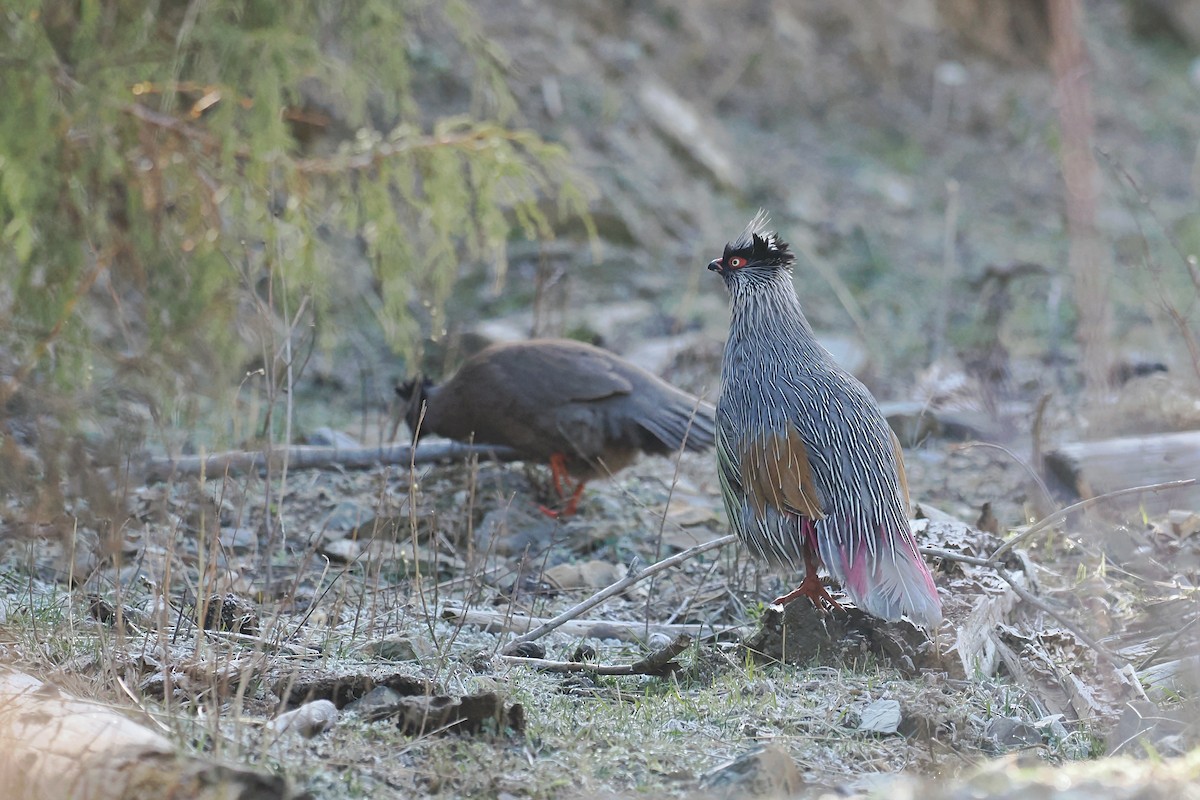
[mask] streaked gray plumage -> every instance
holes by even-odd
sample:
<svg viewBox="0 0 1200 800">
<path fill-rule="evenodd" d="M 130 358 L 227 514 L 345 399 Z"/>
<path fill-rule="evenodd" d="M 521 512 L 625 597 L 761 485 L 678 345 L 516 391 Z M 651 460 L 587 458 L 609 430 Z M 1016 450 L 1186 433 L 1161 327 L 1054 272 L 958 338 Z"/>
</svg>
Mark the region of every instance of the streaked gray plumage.
<svg viewBox="0 0 1200 800">
<path fill-rule="evenodd" d="M 908 523 L 908 499 L 900 447 L 872 396 L 858 380 L 841 368 L 816 340 L 791 283 L 793 255 L 760 213 L 708 268 L 722 275 L 732 297 L 732 318 L 722 366 L 722 390 L 717 406 L 717 445 L 719 476 L 732 527 L 757 557 L 803 572 L 801 587 L 775 601 L 784 603 L 800 595 L 832 601 L 816 577 L 816 566 L 823 564 L 861 608 L 889 621 L 905 614 L 931 630 L 941 622 L 941 608 L 934 582 L 918 551 Z"/>
<path fill-rule="evenodd" d="M 544 339 L 492 345 L 469 358 L 449 381 L 437 387 L 426 381 L 411 381 L 396 389 L 407 405 L 406 419 L 415 434 L 434 433 L 454 439 L 515 448 L 525 459 L 551 464 L 557 486 L 568 473 L 581 481 L 564 513 L 573 513 L 585 480 L 614 473 L 631 463 L 639 452 L 668 455 L 683 449 L 700 452 L 714 445 L 714 408 L 608 351 L 576 341 Z"/>
</svg>

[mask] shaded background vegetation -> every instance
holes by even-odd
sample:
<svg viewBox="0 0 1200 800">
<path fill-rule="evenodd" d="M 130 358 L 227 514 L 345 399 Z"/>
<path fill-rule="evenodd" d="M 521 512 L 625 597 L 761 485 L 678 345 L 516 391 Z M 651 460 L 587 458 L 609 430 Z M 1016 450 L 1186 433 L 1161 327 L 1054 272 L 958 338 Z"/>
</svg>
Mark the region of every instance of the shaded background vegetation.
<svg viewBox="0 0 1200 800">
<path fill-rule="evenodd" d="M 496 280 L 503 279 L 508 240 L 549 237 L 553 224 L 586 210 L 566 150 L 514 122 L 515 107 L 499 62 L 472 9 L 465 3 L 67 2 L 6 4 L 0 89 L 10 106 L 0 122 L 0 357 L 10 483 L 31 471 L 12 443 L 41 446 L 49 470 L 80 423 L 90 434 L 91 458 L 118 459 L 139 446 L 148 426 L 205 428 L 227 414 L 232 393 L 246 375 L 252 394 L 295 382 L 314 347 L 327 351 L 341 338 L 363 336 L 411 355 L 423 335 L 446 326 L 440 314 L 464 260 L 486 260 Z M 458 74 L 470 83 L 434 113 L 424 113 L 412 90 L 413 72 L 429 69 L 421 43 L 433 30 L 456 49 Z M 219 441 L 240 433 L 217 423 Z M 262 420 L 250 419 L 244 437 Z"/>
<path fill-rule="evenodd" d="M 9 107 L 0 124 L 3 402 L 12 419 L 83 416 L 95 433 L 113 434 L 112 420 L 139 445 L 147 422 L 159 424 L 158 446 L 188 443 L 166 430 L 192 426 L 191 443 L 208 442 L 235 389 L 266 393 L 286 381 L 328 380 L 363 403 L 361 381 L 322 365 L 349 352 L 372 376 L 366 403 L 383 404 L 391 376 L 424 342 L 458 330 L 457 321 L 535 308 L 529 331 L 598 336 L 625 350 L 630 342 L 562 312 L 572 302 L 650 299 L 666 310 L 657 327 L 719 326 L 721 299 L 696 268 L 758 204 L 770 208 L 803 254 L 800 280 L 817 327 L 851 331 L 868 353 L 864 369 L 888 394 L 910 393 L 914 374 L 943 354 L 986 363 L 998 342 L 1047 357 L 1069 387 L 1077 380 L 1053 80 L 1049 21 L 1044 3 L 806 3 L 582 5 L 562 12 L 536 4 L 449 3 L 91 2 L 8 3 L 1 85 Z M 1186 4 L 1097 4 L 1083 19 L 1104 170 L 1100 225 L 1121 269 L 1106 278 L 1119 307 L 1116 336 L 1133 347 L 1174 358 L 1163 300 L 1194 289 L 1183 260 L 1194 247 L 1197 227 L 1189 176 L 1194 124 Z M 1015 279 L 1016 309 L 999 321 L 979 301 L 985 267 L 1021 261 L 1046 267 Z M 215 442 L 246 438 L 262 425 L 266 402 L 241 429 L 218 425 Z"/>
<path fill-rule="evenodd" d="M 809 315 L 847 362 L 884 397 L 955 395 L 994 411 L 997 396 L 1054 391 L 1069 399 L 1090 375 L 1139 359 L 1193 371 L 1199 349 L 1192 335 L 1200 233 L 1191 178 L 1196 126 L 1189 3 L 1092 3 L 1073 25 L 1084 46 L 1078 63 L 1058 62 L 1047 4 L 958 1 L 751 3 L 733 10 L 718 3 L 578 4 L 567 11 L 536 3 L 327 3 L 23 0 L 5 5 L 0 87 L 8 107 L 0 122 L 0 403 L 4 409 L 2 478 L 13 518 L 45 522 L 63 510 L 65 494 L 114 494 L 122 470 L 145 449 L 173 452 L 300 438 L 310 426 L 358 418 L 362 437 L 378 436 L 393 379 L 420 366 L 442 373 L 476 340 L 462 335 L 577 335 L 631 354 L 645 341 L 685 333 L 690 360 L 671 375 L 697 392 L 715 388 L 711 357 L 724 333 L 724 297 L 700 268 L 756 207 L 767 207 L 801 256 L 798 279 Z M 1094 156 L 1099 198 L 1088 206 L 1099 236 L 1089 298 L 1079 305 L 1070 269 L 1072 196 L 1061 180 L 1060 97 L 1080 97 L 1092 114 L 1072 134 L 1076 151 Z M 1079 310 L 1116 321 L 1098 329 L 1098 369 L 1080 362 Z M 62 470 L 67 462 L 113 468 L 90 490 Z M 1070 425 L 1095 423 L 1068 401 Z M 967 389 L 943 386 L 946 373 L 965 377 Z M 1060 82 L 1083 70 L 1088 82 L 1073 88 Z"/>
</svg>

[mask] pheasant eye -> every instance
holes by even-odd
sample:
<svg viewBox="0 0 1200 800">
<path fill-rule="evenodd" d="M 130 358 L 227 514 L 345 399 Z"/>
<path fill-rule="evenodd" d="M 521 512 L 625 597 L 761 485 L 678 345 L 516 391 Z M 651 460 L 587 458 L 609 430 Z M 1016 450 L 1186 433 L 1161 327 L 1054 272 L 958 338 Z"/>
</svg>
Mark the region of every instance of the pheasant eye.
<svg viewBox="0 0 1200 800">
<path fill-rule="evenodd" d="M 746 262 L 745 258 L 734 256 L 727 259 L 727 266 L 733 269 L 742 268 Z"/>
</svg>

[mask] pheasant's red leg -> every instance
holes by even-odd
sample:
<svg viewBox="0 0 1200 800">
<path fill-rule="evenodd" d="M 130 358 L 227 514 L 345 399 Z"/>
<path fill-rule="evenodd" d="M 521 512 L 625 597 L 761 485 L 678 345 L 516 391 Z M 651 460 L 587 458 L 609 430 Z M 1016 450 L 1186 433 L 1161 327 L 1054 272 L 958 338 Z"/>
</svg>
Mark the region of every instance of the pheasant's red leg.
<svg viewBox="0 0 1200 800">
<path fill-rule="evenodd" d="M 553 486 L 560 497 L 565 496 L 566 492 L 565 487 L 568 474 L 565 462 L 565 456 L 561 453 L 555 453 L 550 456 L 549 463 L 551 471 Z"/>
<path fill-rule="evenodd" d="M 575 514 L 587 480 L 580 480 L 576 486 L 563 511 L 561 516 L 570 516 Z"/>
<path fill-rule="evenodd" d="M 827 591 L 817 575 L 817 562 L 811 546 L 807 545 L 803 547 L 806 570 L 806 574 L 800 585 L 795 589 L 775 599 L 771 604 L 782 606 L 802 596 L 810 599 L 816 608 L 823 609 L 826 602 L 830 606 L 839 610 L 844 609 Z"/>
<path fill-rule="evenodd" d="M 581 498 L 586 481 L 581 479 L 575 487 L 564 508 L 560 511 L 553 510 L 543 505 L 538 507 L 540 511 L 547 516 L 553 519 L 563 519 L 571 516 L 576 513 L 578 504 Z"/>
</svg>

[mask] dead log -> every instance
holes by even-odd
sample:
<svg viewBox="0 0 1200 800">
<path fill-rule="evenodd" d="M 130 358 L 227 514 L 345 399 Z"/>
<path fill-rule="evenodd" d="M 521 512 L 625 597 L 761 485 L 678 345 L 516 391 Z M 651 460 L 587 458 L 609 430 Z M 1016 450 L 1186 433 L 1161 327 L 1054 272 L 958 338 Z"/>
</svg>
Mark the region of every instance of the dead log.
<svg viewBox="0 0 1200 800">
<path fill-rule="evenodd" d="M 1050 476 L 1060 481 L 1062 486 L 1084 499 L 1131 486 L 1200 478 L 1200 431 L 1126 437 L 1064 444 L 1045 454 L 1045 467 Z M 1160 495 L 1144 495 L 1134 498 L 1151 513 L 1162 513 L 1172 508 L 1200 508 L 1200 488 L 1192 487 Z"/>
<path fill-rule="evenodd" d="M 24 673 L 5 669 L 0 671 L 0 786 L 5 800 L 138 800 L 155 797 L 168 797 L 180 800 L 252 800 L 293 796 L 282 778 L 177 754 L 172 743 L 159 733 L 105 706 L 77 699 Z"/>
<path fill-rule="evenodd" d="M 994 417 L 986 412 L 954 409 L 936 409 L 921 401 L 891 401 L 880 403 L 880 408 L 891 427 L 904 446 L 915 446 L 931 436 L 956 441 L 975 440 L 994 441 L 1002 439 L 1003 430 Z"/>
<path fill-rule="evenodd" d="M 151 457 L 142 463 L 143 477 L 147 482 L 168 480 L 174 477 L 205 475 L 211 478 L 227 474 L 239 474 L 271 468 L 278 471 L 286 463 L 289 470 L 338 468 L 345 469 L 367 469 L 382 465 L 399 466 L 422 465 L 460 460 L 473 456 L 486 460 L 507 461 L 519 460 L 518 454 L 509 448 L 483 445 L 471 445 L 448 441 L 422 444 L 414 448 L 407 445 L 346 448 L 319 446 L 300 446 L 271 448 L 255 451 L 234 451 L 203 456 Z"/>
</svg>

